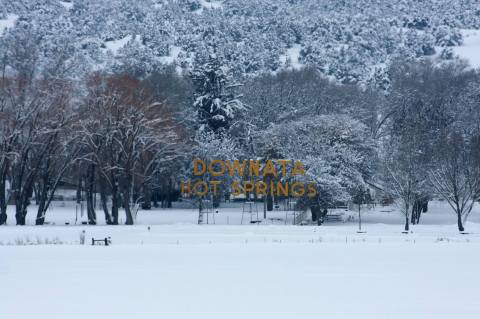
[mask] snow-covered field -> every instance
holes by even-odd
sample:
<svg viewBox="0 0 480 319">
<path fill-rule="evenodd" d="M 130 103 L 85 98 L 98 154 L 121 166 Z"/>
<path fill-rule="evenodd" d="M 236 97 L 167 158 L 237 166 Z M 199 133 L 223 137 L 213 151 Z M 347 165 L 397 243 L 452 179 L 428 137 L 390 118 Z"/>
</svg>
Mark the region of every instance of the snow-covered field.
<svg viewBox="0 0 480 319">
<path fill-rule="evenodd" d="M 368 233 L 358 234 L 355 220 L 318 226 L 296 226 L 277 223 L 266 225 L 237 225 L 241 211 L 236 207 L 219 210 L 214 225 L 196 225 L 197 210 L 181 209 L 140 212 L 135 226 L 105 226 L 65 225 L 61 222 L 73 213 L 72 207 L 56 207 L 48 217 L 55 225 L 17 227 L 12 225 L 0 228 L 0 318 L 252 318 L 478 318 L 480 305 L 477 301 L 480 291 L 480 222 L 479 207 L 474 211 L 466 228 L 469 234 L 461 235 L 456 231 L 455 218 L 441 202 L 430 204 L 430 210 L 422 218 L 423 225 L 412 226 L 412 233 L 402 234 L 402 217 L 392 208 L 377 208 L 364 214 L 364 228 Z M 80 231 L 85 229 L 87 239 L 111 236 L 113 245 L 107 247 L 78 244 Z"/>
<path fill-rule="evenodd" d="M 263 221 L 263 203 L 258 203 L 252 207 L 253 214 L 248 214 L 249 207 L 245 206 L 245 213 L 242 220 L 242 211 L 244 207 L 241 202 L 223 203 L 216 213 L 205 214 L 204 220 L 210 224 L 223 225 L 244 225 L 249 224 L 251 220 L 261 220 L 264 225 L 292 225 L 294 216 L 300 213 L 291 211 L 284 211 L 285 205 L 281 203 L 278 210 L 267 213 L 267 219 Z M 174 203 L 174 209 L 164 209 L 140 210 L 136 219 L 136 224 L 149 225 L 198 224 L 198 208 L 193 208 L 191 203 L 184 202 L 182 203 Z M 75 225 L 87 220 L 85 209 L 82 217 L 81 209 L 71 200 L 53 202 L 46 215 L 46 223 L 51 225 L 60 226 L 66 224 Z M 369 209 L 362 207 L 362 221 L 367 224 L 387 224 L 396 225 L 396 229 L 403 230 L 404 218 L 395 206 L 377 206 Z M 432 201 L 429 205 L 429 211 L 421 216 L 421 225 L 453 225 L 449 228 L 455 229 L 456 218 L 451 209 L 446 202 Z M 350 219 L 350 222 L 342 223 L 327 223 L 327 228 L 332 225 L 350 228 L 354 228 L 357 221 L 358 211 L 348 211 L 340 208 L 329 212 L 344 214 L 344 219 Z M 26 220 L 26 225 L 34 225 L 38 206 L 30 205 Z M 480 205 L 477 204 L 468 218 L 468 222 L 480 224 Z M 9 206 L 7 211 L 8 215 L 8 226 L 15 226 L 15 206 Z M 105 225 L 105 220 L 101 208 L 97 207 L 97 221 L 99 225 Z M 72 194 L 58 192 L 62 197 L 69 199 Z M 120 223 L 125 222 L 124 212 L 120 210 Z M 97 201 L 99 207 L 101 202 Z"/>
</svg>

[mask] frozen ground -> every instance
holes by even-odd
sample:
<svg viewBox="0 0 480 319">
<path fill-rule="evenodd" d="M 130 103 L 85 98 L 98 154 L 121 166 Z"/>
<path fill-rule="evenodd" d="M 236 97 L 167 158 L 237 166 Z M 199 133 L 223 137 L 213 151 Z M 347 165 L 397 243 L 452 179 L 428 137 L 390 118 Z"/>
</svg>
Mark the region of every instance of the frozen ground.
<svg viewBox="0 0 480 319">
<path fill-rule="evenodd" d="M 324 226 L 260 225 L 233 225 L 241 214 L 237 208 L 221 209 L 216 218 L 216 225 L 195 225 L 197 211 L 185 209 L 140 212 L 136 226 L 65 226 L 61 222 L 71 215 L 73 207 L 56 207 L 48 218 L 56 225 L 18 227 L 10 225 L 0 229 L 0 318 L 74 318 L 288 318 L 436 318 L 478 318 L 480 287 L 480 257 L 480 227 L 478 206 L 467 225 L 468 235 L 457 234 L 454 215 L 449 213 L 443 203 L 433 203 L 422 224 L 414 227 L 412 233 L 402 234 L 402 218 L 394 209 L 379 207 L 365 214 L 364 234 L 357 234 L 355 221 L 328 224 Z M 112 236 L 113 246 L 80 246 L 78 242 L 80 230 L 86 230 L 87 238 Z M 225 224 L 226 216 L 230 216 L 230 224 Z"/>
</svg>

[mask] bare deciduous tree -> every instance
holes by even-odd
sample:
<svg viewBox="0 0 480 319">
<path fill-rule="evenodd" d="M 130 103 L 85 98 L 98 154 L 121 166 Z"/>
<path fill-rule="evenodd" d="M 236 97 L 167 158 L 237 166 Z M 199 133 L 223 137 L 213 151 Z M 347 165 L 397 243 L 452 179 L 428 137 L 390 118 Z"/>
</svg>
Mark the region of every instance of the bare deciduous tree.
<svg viewBox="0 0 480 319">
<path fill-rule="evenodd" d="M 480 139 L 477 137 L 470 141 L 466 141 L 462 134 L 457 133 L 453 133 L 445 138 L 443 152 L 439 153 L 438 160 L 436 167 L 430 171 L 430 179 L 438 195 L 445 199 L 454 211 L 457 217 L 458 230 L 463 232 L 465 223 L 473 207 L 474 203 L 480 199 L 480 170 L 477 161 L 476 153 L 480 147 Z"/>
</svg>

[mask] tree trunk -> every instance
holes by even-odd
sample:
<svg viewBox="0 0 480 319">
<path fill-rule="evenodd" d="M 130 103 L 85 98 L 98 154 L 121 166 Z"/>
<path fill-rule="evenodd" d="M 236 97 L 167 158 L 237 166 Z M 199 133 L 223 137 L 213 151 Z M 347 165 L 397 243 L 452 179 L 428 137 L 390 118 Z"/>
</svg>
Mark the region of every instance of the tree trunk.
<svg viewBox="0 0 480 319">
<path fill-rule="evenodd" d="M 27 208 L 29 204 L 29 200 L 28 196 L 30 192 L 27 188 L 22 190 L 16 189 L 15 191 L 15 195 L 14 199 L 15 199 L 16 212 L 15 216 L 17 225 L 25 225 L 26 223 Z"/>
<path fill-rule="evenodd" d="M 40 193 L 42 190 L 38 188 L 41 186 L 35 187 L 35 184 L 33 187 L 33 191 L 35 195 L 35 201 L 36 205 L 39 205 L 39 201 L 41 197 Z"/>
<path fill-rule="evenodd" d="M 415 201 L 412 207 L 411 214 L 411 221 L 410 221 L 412 225 L 415 225 L 416 221 L 416 210 L 417 202 Z"/>
<path fill-rule="evenodd" d="M 95 194 L 94 194 L 95 172 L 95 168 L 94 164 L 90 164 L 88 169 L 87 176 L 86 195 L 87 207 L 87 211 L 88 223 L 91 225 L 96 225 L 96 214 L 94 204 L 94 198 Z"/>
<path fill-rule="evenodd" d="M 45 184 L 41 191 L 38 192 L 38 200 L 37 198 L 38 206 L 37 215 L 35 224 L 38 225 L 43 225 L 45 220 L 45 206 L 47 198 L 47 194 L 46 187 Z"/>
<path fill-rule="evenodd" d="M 420 218 L 422 214 L 422 209 L 420 206 L 419 209 L 417 213 L 416 220 L 416 221 L 417 226 L 420 222 Z"/>
<path fill-rule="evenodd" d="M 416 200 L 412 208 L 412 210 L 411 223 L 414 225 L 419 224 L 422 212 L 424 211 L 425 205 L 428 205 L 428 201 L 424 199 L 420 200 Z"/>
<path fill-rule="evenodd" d="M 113 225 L 112 218 L 108 209 L 107 202 L 107 198 L 105 181 L 102 177 L 100 180 L 100 198 L 102 206 L 103 211 L 104 211 L 106 223 L 108 225 Z"/>
<path fill-rule="evenodd" d="M 27 206 L 28 206 L 25 200 L 19 196 L 18 201 L 17 203 L 17 199 L 15 199 L 16 209 L 16 215 L 15 213 L 16 223 L 18 225 L 24 225 L 26 224 Z"/>
<path fill-rule="evenodd" d="M 405 231 L 408 232 L 409 230 L 409 218 L 407 214 L 406 218 L 405 227 Z"/>
<path fill-rule="evenodd" d="M 123 199 L 123 203 L 125 211 L 126 216 L 126 220 L 125 224 L 128 225 L 132 225 L 134 224 L 132 212 L 130 203 L 132 194 L 131 195 L 132 178 L 128 172 L 126 172 L 126 175 L 123 187 L 123 191 L 122 195 Z"/>
<path fill-rule="evenodd" d="M 48 194 L 48 189 L 49 181 L 48 170 L 45 170 L 43 174 L 42 173 L 42 178 L 35 190 L 35 194 L 36 202 L 38 206 L 37 214 L 35 224 L 38 225 L 43 225 L 45 220 L 46 203 Z"/>
<path fill-rule="evenodd" d="M 76 193 L 76 200 L 77 204 L 80 204 L 82 200 L 82 177 L 79 177 L 78 179 L 78 183 Z"/>
<path fill-rule="evenodd" d="M 2 225 L 6 224 L 7 220 L 6 207 L 5 209 L 2 205 L 2 207 L 0 207 L 1 211 L 0 212 L 0 225 Z"/>
<path fill-rule="evenodd" d="M 427 200 L 423 203 L 422 208 L 422 212 L 424 213 L 428 212 L 428 200 Z"/>
<path fill-rule="evenodd" d="M 312 216 L 312 222 L 316 222 L 318 220 L 321 213 L 320 210 L 320 206 L 316 205 L 314 205 L 310 207 L 311 212 Z"/>
<path fill-rule="evenodd" d="M 268 192 L 266 197 L 267 203 L 267 211 L 273 211 L 273 196 L 269 193 L 271 192 Z"/>
<path fill-rule="evenodd" d="M 457 219 L 458 229 L 461 233 L 462 232 L 465 230 L 463 225 L 462 218 L 461 214 L 458 211 L 457 213 Z"/>
<path fill-rule="evenodd" d="M 111 174 L 112 190 L 112 212 L 113 224 L 118 226 L 119 222 L 119 200 L 118 183 L 116 175 L 112 172 Z"/>
<path fill-rule="evenodd" d="M 173 191 L 172 182 L 171 178 L 169 178 L 168 193 L 167 204 L 167 208 L 172 208 L 172 203 Z M 219 203 L 218 204 L 219 206 Z"/>
<path fill-rule="evenodd" d="M 123 196 L 125 212 L 126 216 L 126 220 L 125 224 L 128 225 L 134 225 L 133 218 L 130 206 L 130 194 L 129 190 L 128 192 L 124 192 Z"/>
<path fill-rule="evenodd" d="M 217 208 L 220 207 L 221 197 L 221 190 L 218 189 L 220 187 L 217 187 L 217 192 L 219 193 L 215 194 L 212 194 L 212 204 L 213 208 Z M 168 205 L 170 209 L 171 207 L 171 203 L 172 193 L 173 192 L 169 191 L 168 198 Z"/>
<path fill-rule="evenodd" d="M 19 210 L 21 211 L 17 212 L 15 216 L 17 225 L 22 226 L 24 226 L 26 223 L 26 211 L 24 210 Z"/>
<path fill-rule="evenodd" d="M 2 180 L 0 180 L 0 225 L 2 225 L 6 224 L 7 220 L 7 207 L 6 188 L 6 184 L 5 180 L 0 176 L 0 178 L 2 178 Z"/>
</svg>

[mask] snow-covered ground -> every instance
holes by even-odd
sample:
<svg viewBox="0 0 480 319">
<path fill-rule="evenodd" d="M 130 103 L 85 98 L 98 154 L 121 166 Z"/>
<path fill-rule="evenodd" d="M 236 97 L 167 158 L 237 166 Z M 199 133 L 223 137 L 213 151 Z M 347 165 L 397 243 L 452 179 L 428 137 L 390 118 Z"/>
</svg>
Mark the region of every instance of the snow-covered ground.
<svg viewBox="0 0 480 319">
<path fill-rule="evenodd" d="M 60 1 L 60 4 L 65 7 L 66 10 L 71 10 L 73 8 L 74 4 L 72 1 Z"/>
<path fill-rule="evenodd" d="M 300 53 L 302 49 L 301 45 L 297 44 L 296 44 L 291 47 L 291 48 L 287 49 L 286 54 L 281 56 L 280 57 L 280 62 L 283 66 L 287 66 L 289 68 L 297 70 L 301 69 L 304 65 L 299 61 L 300 59 Z"/>
<path fill-rule="evenodd" d="M 467 60 L 473 67 L 478 68 L 480 67 L 480 30 L 462 30 L 462 34 L 464 39 L 464 42 L 462 46 L 456 47 L 454 49 L 455 54 L 462 58 Z"/>
<path fill-rule="evenodd" d="M 294 217 L 300 212 L 284 211 L 285 206 L 282 202 L 276 211 L 267 212 L 267 219 L 263 221 L 263 203 L 258 203 L 252 207 L 253 214 L 248 213 L 249 207 L 245 206 L 245 213 L 241 214 L 244 209 L 242 202 L 223 203 L 216 213 L 205 214 L 204 220 L 210 224 L 223 225 L 246 225 L 253 221 L 260 220 L 263 225 L 292 225 Z M 165 209 L 139 210 L 135 224 L 146 225 L 189 224 L 198 224 L 198 209 L 193 207 L 188 201 L 181 203 L 174 203 L 174 209 Z M 71 200 L 53 202 L 46 216 L 46 223 L 58 226 L 67 224 L 74 225 L 86 220 L 85 209 L 82 217 L 81 208 Z M 393 225 L 402 230 L 404 218 L 395 206 L 377 206 L 369 209 L 362 207 L 362 221 L 366 224 L 374 225 L 379 224 Z M 446 202 L 438 201 L 429 202 L 429 211 L 422 214 L 420 227 L 424 225 L 448 225 L 455 229 L 456 218 L 451 209 Z M 344 215 L 345 223 L 327 223 L 325 227 L 337 226 L 349 228 L 356 227 L 358 211 L 347 211 L 341 208 L 329 211 L 333 213 L 339 213 Z M 473 224 L 480 223 L 480 205 L 476 204 L 467 221 Z M 26 219 L 26 225 L 34 225 L 37 210 L 37 206 L 31 204 Z M 15 225 L 15 209 L 12 205 L 8 207 L 8 218 L 7 222 L 9 226 Z M 99 225 L 105 225 L 105 219 L 101 208 L 97 206 L 97 221 Z M 72 193 L 58 193 L 66 199 L 73 198 Z M 125 222 L 123 210 L 119 214 L 121 223 Z M 96 205 L 100 205 L 99 199 Z"/>
<path fill-rule="evenodd" d="M 169 54 L 168 56 L 160 57 L 159 59 L 162 63 L 166 64 L 170 64 L 175 62 L 181 52 L 182 51 L 180 47 L 176 46 L 170 46 L 169 50 Z"/>
<path fill-rule="evenodd" d="M 143 318 L 393 318 L 477 318 L 480 308 L 478 301 L 480 279 L 478 273 L 478 244 L 469 243 L 405 244 L 368 243 L 332 244 L 319 243 L 211 244 L 182 244 L 176 245 L 117 245 L 109 247 L 53 246 L 0 247 L 0 303 L 2 318 Z"/>
<path fill-rule="evenodd" d="M 205 9 L 209 9 L 207 10 L 214 9 L 222 9 L 223 7 L 223 1 L 219 0 L 200 0 L 199 3 L 201 7 L 194 12 L 201 15 Z"/>
<path fill-rule="evenodd" d="M 477 301 L 480 291 L 480 259 L 477 252 L 480 248 L 480 210 L 477 206 L 466 227 L 470 234 L 462 235 L 456 229 L 454 216 L 442 202 L 432 202 L 420 225 L 412 226 L 412 233 L 402 234 L 402 216 L 392 207 L 376 207 L 363 215 L 365 233 L 357 233 L 356 220 L 326 224 L 322 226 L 300 226 L 286 225 L 274 220 L 261 225 L 239 225 L 241 206 L 221 208 L 215 218 L 216 225 L 196 225 L 197 213 L 195 209 L 140 211 L 136 226 L 106 226 L 64 225 L 63 221 L 75 214 L 73 205 L 57 203 L 47 218 L 54 225 L 17 227 L 12 225 L 0 227 L 0 318 L 116 318 L 348 318 L 478 318 L 480 305 Z M 79 233 L 86 230 L 87 244 L 91 238 L 112 237 L 112 246 L 79 246 Z M 9 209 L 9 219 L 13 222 L 13 209 Z M 284 211 L 269 215 L 280 218 Z"/>
<path fill-rule="evenodd" d="M 200 0 L 200 5 L 201 3 L 202 7 L 210 9 L 218 9 L 223 7 L 223 1 L 213 0 Z"/>
<path fill-rule="evenodd" d="M 118 51 L 126 45 L 132 38 L 131 34 L 127 36 L 118 40 L 109 41 L 105 42 L 106 49 L 112 52 L 113 55 L 117 55 Z"/>
<path fill-rule="evenodd" d="M 13 27 L 14 26 L 16 21 L 18 18 L 18 16 L 14 14 L 8 14 L 5 19 L 0 19 L 0 36 L 2 36 L 4 32 L 8 29 Z"/>
</svg>

